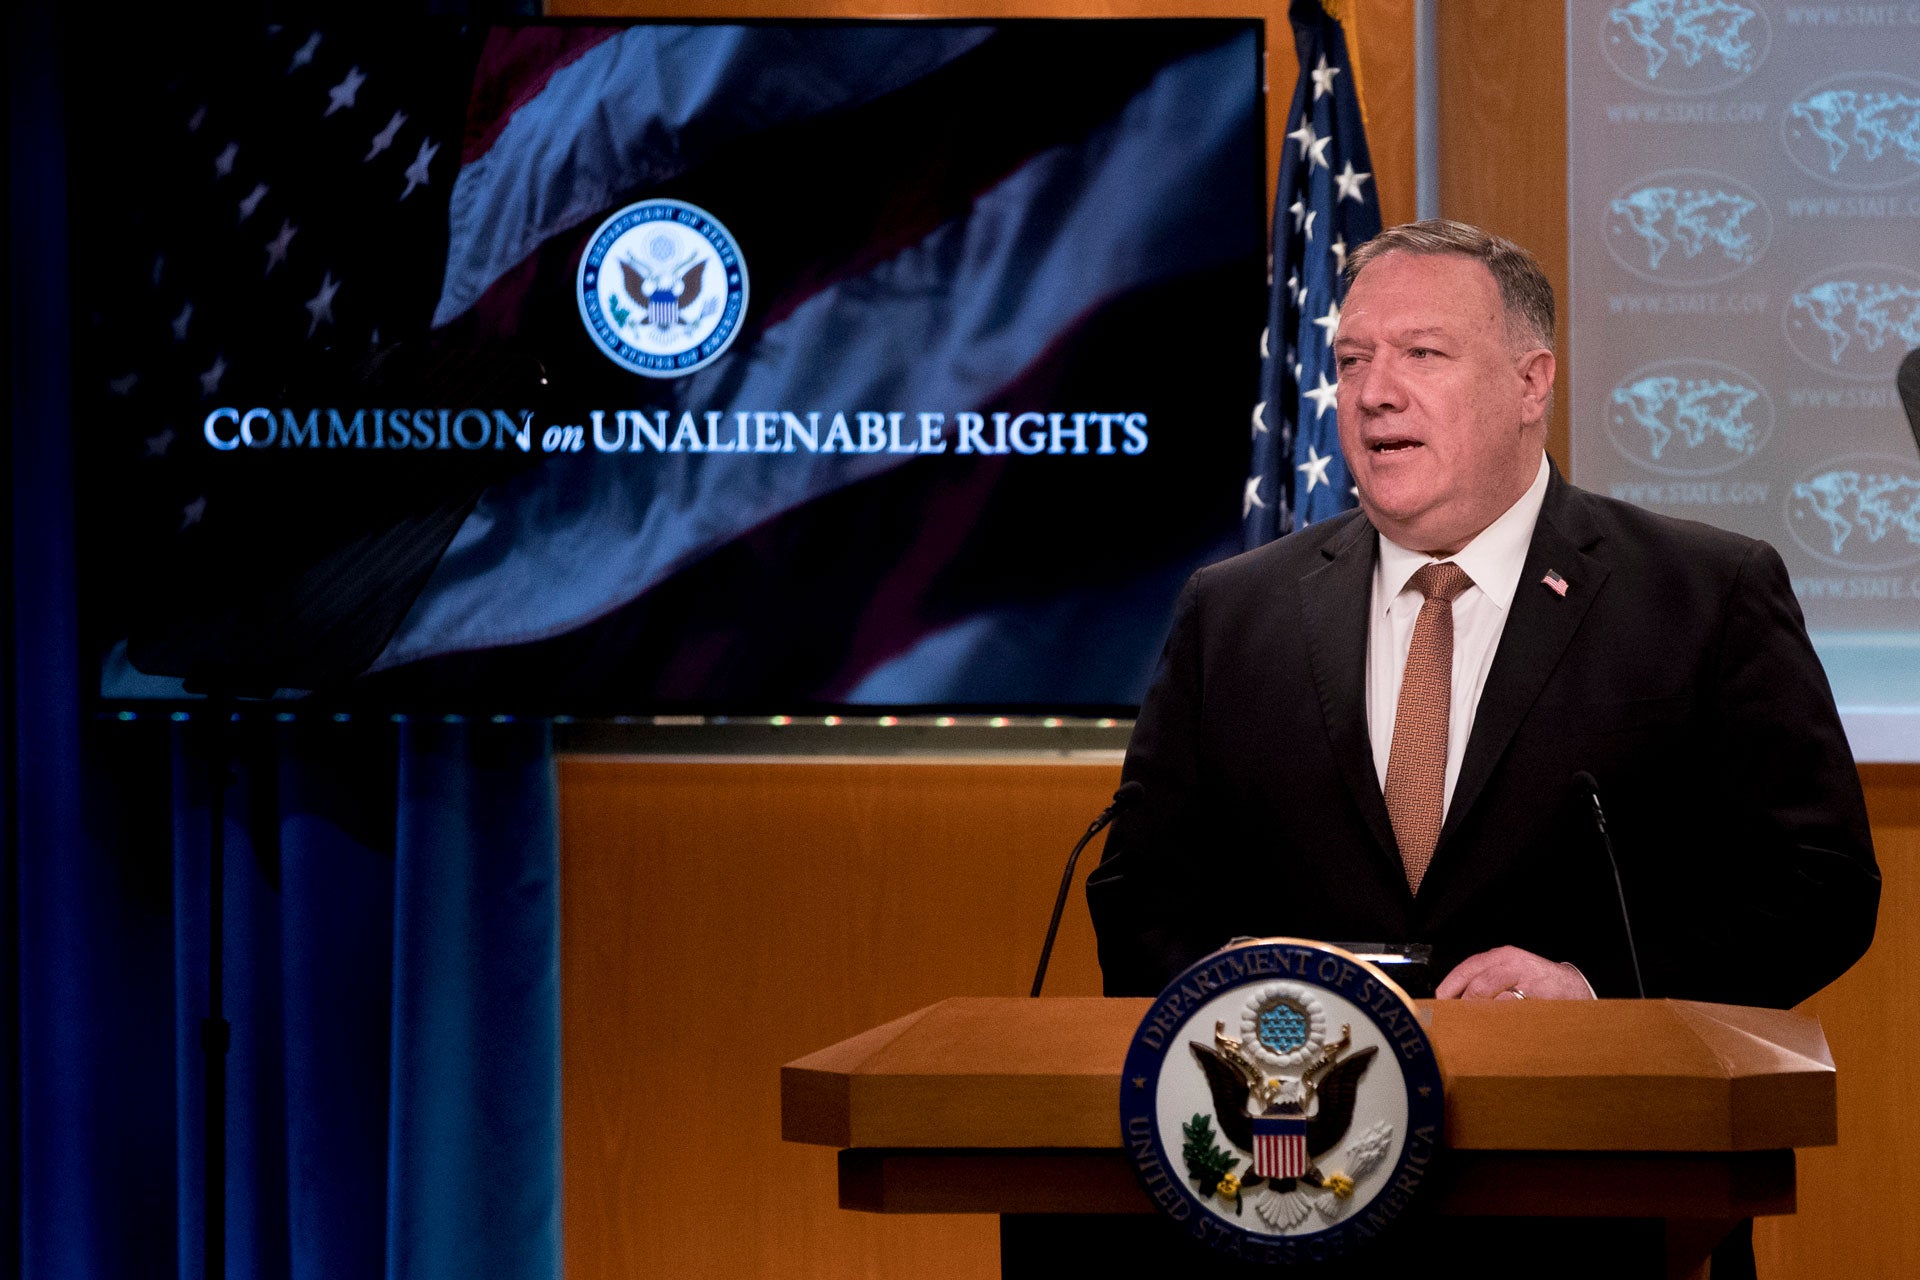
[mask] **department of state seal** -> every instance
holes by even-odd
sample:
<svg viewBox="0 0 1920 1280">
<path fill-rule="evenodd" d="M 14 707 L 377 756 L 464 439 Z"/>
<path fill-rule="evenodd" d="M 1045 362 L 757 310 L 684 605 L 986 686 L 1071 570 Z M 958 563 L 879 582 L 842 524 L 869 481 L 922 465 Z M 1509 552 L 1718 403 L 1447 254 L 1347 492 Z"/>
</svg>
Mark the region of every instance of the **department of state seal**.
<svg viewBox="0 0 1920 1280">
<path fill-rule="evenodd" d="M 1149 1009 L 1130 1046 L 1122 1081 L 1121 1114 L 1124 1145 L 1149 1196 L 1197 1239 L 1240 1258 L 1275 1263 L 1315 1261 L 1348 1255 L 1391 1225 L 1423 1183 L 1439 1147 L 1443 1115 L 1441 1081 L 1430 1043 L 1407 996 L 1380 971 L 1337 947 L 1278 937 L 1238 944 L 1206 956 L 1173 981 Z"/>
<path fill-rule="evenodd" d="M 707 211 L 678 200 L 656 198 L 625 206 L 603 222 L 589 240 L 577 272 L 576 301 L 591 340 L 614 362 L 635 373 L 654 378 L 676 378 L 711 363 L 727 349 L 739 332 L 748 300 L 748 271 L 732 234 Z"/>
</svg>

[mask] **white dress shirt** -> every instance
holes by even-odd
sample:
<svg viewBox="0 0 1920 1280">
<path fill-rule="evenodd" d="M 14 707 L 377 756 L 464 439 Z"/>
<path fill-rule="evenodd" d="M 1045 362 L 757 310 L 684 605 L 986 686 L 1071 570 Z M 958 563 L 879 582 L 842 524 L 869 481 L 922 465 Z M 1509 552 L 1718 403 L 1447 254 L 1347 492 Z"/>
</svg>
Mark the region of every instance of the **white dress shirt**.
<svg viewBox="0 0 1920 1280">
<path fill-rule="evenodd" d="M 1459 565 L 1474 583 L 1453 601 L 1454 643 L 1443 819 L 1450 803 L 1483 688 L 1516 591 L 1548 483 L 1549 465 L 1543 452 L 1535 480 L 1519 500 L 1449 560 Z M 1381 535 L 1372 583 L 1367 684 L 1368 727 L 1379 781 L 1384 790 L 1399 695 L 1415 623 L 1424 598 L 1408 584 L 1416 571 L 1436 558 L 1398 545 Z"/>
</svg>

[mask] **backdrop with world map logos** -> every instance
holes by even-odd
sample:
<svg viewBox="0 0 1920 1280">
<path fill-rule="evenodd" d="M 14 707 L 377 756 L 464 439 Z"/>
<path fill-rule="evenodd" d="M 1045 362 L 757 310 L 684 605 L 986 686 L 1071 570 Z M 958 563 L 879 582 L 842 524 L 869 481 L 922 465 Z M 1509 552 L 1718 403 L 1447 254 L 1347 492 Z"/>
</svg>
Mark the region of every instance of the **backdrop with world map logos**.
<svg viewBox="0 0 1920 1280">
<path fill-rule="evenodd" d="M 1769 541 L 1781 551 L 1861 759 L 1920 759 L 1920 450 L 1895 385 L 1903 357 L 1920 344 L 1920 4 L 1792 4 L 1771 0 L 1570 0 L 1568 14 L 1570 280 L 1568 379 L 1574 479 L 1584 486 L 1678 517 L 1700 520 Z"/>
</svg>

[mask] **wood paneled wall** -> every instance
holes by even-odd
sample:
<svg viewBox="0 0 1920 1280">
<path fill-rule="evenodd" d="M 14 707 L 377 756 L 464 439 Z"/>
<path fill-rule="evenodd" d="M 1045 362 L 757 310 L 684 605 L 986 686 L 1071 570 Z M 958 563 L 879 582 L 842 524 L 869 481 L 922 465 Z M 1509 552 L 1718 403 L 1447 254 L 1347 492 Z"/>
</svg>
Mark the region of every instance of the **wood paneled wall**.
<svg viewBox="0 0 1920 1280">
<path fill-rule="evenodd" d="M 1026 991 L 1065 853 L 1118 782 L 1117 762 L 708 761 L 571 758 L 561 764 L 565 1249 L 569 1280 L 797 1280 L 937 1274 L 950 1280 L 988 1280 L 997 1273 L 997 1232 L 990 1218 L 873 1216 L 837 1210 L 832 1152 L 779 1142 L 778 1064 L 950 995 L 1017 995 Z M 1756 1236 L 1763 1276 L 1812 1280 L 1909 1274 L 1920 1248 L 1920 1028 L 1912 1014 L 1910 975 L 1920 966 L 1920 766 L 1864 768 L 1886 888 L 1878 940 L 1866 960 L 1809 1005 L 1825 1024 L 1841 1074 L 1841 1145 L 1802 1158 L 1799 1216 L 1762 1220 Z M 1097 995 L 1098 974 L 1084 898 L 1076 885 L 1057 948 L 1048 994 Z"/>
<path fill-rule="evenodd" d="M 1568 415 L 1564 373 L 1569 368 L 1564 309 L 1568 293 L 1566 93 L 1564 7 L 1535 0 L 1449 0 L 1439 6 L 1440 158 L 1440 214 L 1470 222 L 1510 238 L 1533 252 L 1550 278 L 1562 308 L 1555 351 L 1562 375 L 1547 446 L 1565 474 L 1568 468 Z"/>
<path fill-rule="evenodd" d="M 1920 1012 L 1913 995 L 1914 974 L 1920 971 L 1920 765 L 1869 765 L 1861 768 L 1884 886 L 1874 947 L 1854 969 L 1802 1006 L 1822 1019 L 1839 1072 L 1840 1140 L 1836 1147 L 1807 1152 L 1799 1161 L 1799 1211 L 1795 1216 L 1759 1220 L 1754 1242 L 1761 1280 L 1819 1280 L 1920 1275 L 1920 1095 Z"/>
<path fill-rule="evenodd" d="M 1027 992 L 1066 853 L 1118 784 L 1118 763 L 690 762 L 575 758 L 561 764 L 564 1237 L 568 1280 L 796 1280 L 922 1276 L 985 1280 L 998 1274 L 998 1222 L 980 1217 L 886 1217 L 838 1211 L 834 1153 L 779 1141 L 778 1065 L 950 995 L 1018 995 Z M 1100 981 L 1083 897 L 1063 922 L 1047 994 L 1098 995 Z"/>
</svg>

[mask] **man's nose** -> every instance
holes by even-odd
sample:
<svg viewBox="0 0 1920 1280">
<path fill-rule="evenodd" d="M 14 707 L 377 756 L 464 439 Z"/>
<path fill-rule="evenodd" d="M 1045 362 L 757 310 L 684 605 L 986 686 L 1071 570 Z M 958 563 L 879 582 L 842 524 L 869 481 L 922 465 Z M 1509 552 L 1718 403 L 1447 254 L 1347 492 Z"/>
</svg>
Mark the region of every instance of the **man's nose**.
<svg viewBox="0 0 1920 1280">
<path fill-rule="evenodd" d="M 1359 384 L 1353 389 L 1359 406 L 1366 412 L 1390 412 L 1403 408 L 1405 403 L 1403 383 L 1387 361 L 1376 359 L 1365 363 L 1359 371 L 1349 371 L 1348 377 L 1356 379 Z"/>
</svg>

